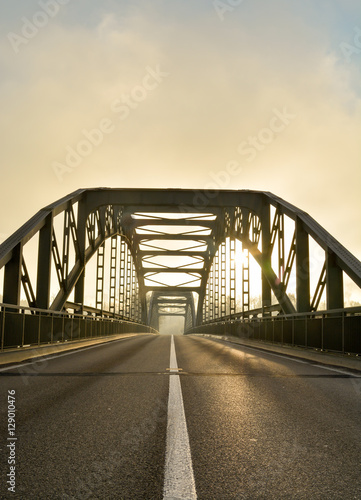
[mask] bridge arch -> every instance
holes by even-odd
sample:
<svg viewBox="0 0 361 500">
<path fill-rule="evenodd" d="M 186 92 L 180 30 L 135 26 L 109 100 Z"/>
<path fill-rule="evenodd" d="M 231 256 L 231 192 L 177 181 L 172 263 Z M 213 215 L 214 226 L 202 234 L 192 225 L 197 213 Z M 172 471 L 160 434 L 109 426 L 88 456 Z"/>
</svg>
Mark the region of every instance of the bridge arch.
<svg viewBox="0 0 361 500">
<path fill-rule="evenodd" d="M 326 297 L 326 307 L 329 311 L 343 308 L 344 273 L 361 289 L 361 263 L 314 220 L 308 214 L 270 193 L 245 190 L 210 193 L 201 190 L 113 189 L 100 188 L 78 190 L 41 210 L 0 246 L 0 269 L 4 267 L 3 300 L 5 304 L 20 305 L 20 293 L 24 290 L 30 307 L 60 311 L 69 306 L 69 295 L 74 293 L 73 308 L 81 311 L 85 306 L 85 269 L 91 258 L 97 256 L 97 293 L 95 308 L 100 315 L 104 305 L 101 296 L 104 291 L 103 264 L 105 242 L 110 241 L 113 254 L 110 266 L 112 285 L 109 294 L 108 313 L 121 312 L 116 299 L 120 286 L 120 278 L 114 282 L 113 272 L 124 267 L 124 259 L 130 262 L 129 269 L 134 307 L 126 305 L 121 314 L 135 321 L 157 324 L 161 315 L 173 310 L 174 314 L 183 315 L 188 326 L 200 325 L 216 318 L 210 307 L 216 285 L 215 271 L 217 264 L 221 267 L 222 253 L 228 244 L 230 263 L 238 241 L 246 253 L 253 257 L 261 269 L 261 285 L 262 315 L 307 313 L 317 310 L 322 296 Z M 36 287 L 32 282 L 24 257 L 24 247 L 36 234 L 38 239 L 36 281 Z M 324 261 L 316 279 L 310 261 L 310 239 L 317 243 L 324 253 Z M 295 275 L 296 286 L 295 302 L 290 299 L 288 288 L 291 273 Z M 51 273 L 57 277 L 59 290 L 51 301 Z M 55 220 L 60 216 L 63 220 L 61 238 L 57 236 Z M 287 241 L 285 219 L 293 223 L 293 232 Z M 235 297 L 230 296 L 229 315 L 235 314 L 234 303 Z M 242 318 L 249 317 L 252 312 L 249 307 L 243 307 Z M 126 282 L 123 274 L 123 295 L 126 295 Z M 316 284 L 311 294 L 311 278 Z M 233 270 L 229 264 L 230 281 Z"/>
</svg>

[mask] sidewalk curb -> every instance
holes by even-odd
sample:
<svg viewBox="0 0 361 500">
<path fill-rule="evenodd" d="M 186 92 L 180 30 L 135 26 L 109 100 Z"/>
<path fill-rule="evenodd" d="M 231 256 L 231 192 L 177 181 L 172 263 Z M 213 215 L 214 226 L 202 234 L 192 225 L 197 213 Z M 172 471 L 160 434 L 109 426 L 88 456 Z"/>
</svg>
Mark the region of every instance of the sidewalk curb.
<svg viewBox="0 0 361 500">
<path fill-rule="evenodd" d="M 195 335 L 216 340 L 219 340 L 256 349 L 265 352 L 271 352 L 295 359 L 299 359 L 316 364 L 337 368 L 344 368 L 361 374 L 361 357 L 352 357 L 347 355 L 332 353 L 318 352 L 314 350 L 307 350 L 291 346 L 283 346 L 254 340 L 242 339 L 228 335 L 229 336 L 222 336 L 210 334 L 204 334 L 200 333 Z"/>
<path fill-rule="evenodd" d="M 119 334 L 91 339 L 86 339 L 79 341 L 70 341 L 65 343 L 40 345 L 41 346 L 33 346 L 22 348 L 6 350 L 0 353 L 0 366 L 5 368 L 14 364 L 26 362 L 47 356 L 55 356 L 58 354 L 70 351 L 78 350 L 95 345 L 106 343 L 122 339 L 127 339 L 135 336 L 146 335 L 154 335 L 153 333 L 139 333 Z"/>
</svg>

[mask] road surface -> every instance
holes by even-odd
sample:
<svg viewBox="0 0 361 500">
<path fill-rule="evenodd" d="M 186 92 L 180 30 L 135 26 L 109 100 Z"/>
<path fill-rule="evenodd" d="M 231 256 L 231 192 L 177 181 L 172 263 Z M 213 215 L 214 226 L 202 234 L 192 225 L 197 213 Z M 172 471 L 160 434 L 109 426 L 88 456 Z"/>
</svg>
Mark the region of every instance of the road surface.
<svg viewBox="0 0 361 500">
<path fill-rule="evenodd" d="M 86 348 L 0 371 L 1 424 L 1 498 L 42 499 L 253 499 L 361 499 L 361 378 L 345 370 L 336 370 L 247 347 L 196 336 L 165 336 L 143 335 Z M 9 491 L 9 462 L 15 453 L 15 493 Z M 16 409 L 15 433 L 11 437 L 8 425 L 8 404 Z"/>
</svg>

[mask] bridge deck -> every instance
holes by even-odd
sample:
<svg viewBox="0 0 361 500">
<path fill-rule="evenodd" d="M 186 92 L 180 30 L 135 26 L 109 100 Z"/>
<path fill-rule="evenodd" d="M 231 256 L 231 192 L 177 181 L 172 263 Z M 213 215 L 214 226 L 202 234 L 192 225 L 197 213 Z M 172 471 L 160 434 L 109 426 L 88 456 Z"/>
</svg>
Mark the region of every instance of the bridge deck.
<svg viewBox="0 0 361 500">
<path fill-rule="evenodd" d="M 179 378 L 191 457 L 191 464 L 198 498 L 353 498 L 361 488 L 361 444 L 359 439 L 361 402 L 361 379 L 348 371 L 317 366 L 309 362 L 195 336 L 175 337 L 175 356 L 179 371 L 170 366 L 170 336 L 146 336 L 127 339 L 73 352 L 66 355 L 1 371 L 0 381 L 2 394 L 14 389 L 16 410 L 17 495 L 29 498 L 107 498 L 163 498 L 165 468 L 173 443 L 166 443 L 167 429 L 170 425 L 168 403 L 170 377 Z M 182 498 L 182 467 L 169 482 L 181 489 L 172 498 Z M 2 406 L 1 422 L 6 422 L 5 406 Z"/>
</svg>

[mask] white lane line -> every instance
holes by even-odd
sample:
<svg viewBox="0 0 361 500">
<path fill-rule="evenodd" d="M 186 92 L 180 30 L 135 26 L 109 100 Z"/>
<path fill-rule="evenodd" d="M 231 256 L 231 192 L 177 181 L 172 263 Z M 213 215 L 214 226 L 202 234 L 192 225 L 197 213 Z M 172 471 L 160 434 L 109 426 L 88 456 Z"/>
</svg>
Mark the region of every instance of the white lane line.
<svg viewBox="0 0 361 500">
<path fill-rule="evenodd" d="M 343 374 L 348 375 L 355 378 L 361 378 L 359 375 L 339 369 L 333 368 L 319 364 L 313 363 L 312 362 L 299 360 L 289 356 L 281 354 L 277 354 L 248 346 L 240 344 L 237 344 L 241 347 L 242 347 L 256 351 L 259 353 L 281 358 L 284 360 L 287 360 L 292 361 L 298 363 L 305 364 L 316 368 L 320 368 L 336 372 Z"/>
<path fill-rule="evenodd" d="M 311 365 L 315 367 L 327 370 L 329 370 L 343 374 L 348 375 L 351 377 L 356 378 L 361 378 L 361 375 L 357 375 L 351 371 L 349 372 L 342 370 L 325 366 L 324 365 L 314 364 L 308 363 Z"/>
<path fill-rule="evenodd" d="M 166 455 L 163 500 L 196 500 L 197 498 L 188 434 L 179 375 L 170 375 L 169 386 L 168 415 L 166 445 Z M 178 373 L 178 368 L 175 350 L 174 339 L 173 334 L 171 338 L 170 363 L 170 373 Z"/>
<path fill-rule="evenodd" d="M 259 354 L 260 350 L 262 354 L 269 355 L 276 357 L 282 358 L 283 360 L 288 359 L 297 363 L 305 364 L 309 365 L 310 363 L 307 361 L 300 360 L 298 359 L 288 357 L 290 356 L 279 354 L 277 354 L 263 350 L 255 348 L 254 348 L 247 346 L 243 346 L 246 347 L 248 349 L 254 350 L 258 352 Z"/>
<path fill-rule="evenodd" d="M 53 359 L 57 359 L 61 357 L 85 351 L 91 349 L 109 344 L 107 341 L 103 343 L 99 343 L 95 345 L 86 347 L 81 347 L 73 349 L 69 352 L 64 353 L 60 354 L 55 353 L 42 356 L 38 356 L 31 361 L 26 363 L 21 363 L 14 365 L 9 366 L 5 368 L 0 368 L 0 372 L 24 367 L 36 363 L 40 363 L 48 361 Z M 118 339 L 110 342 L 119 342 L 130 338 L 132 337 L 125 337 L 127 338 Z"/>
</svg>

